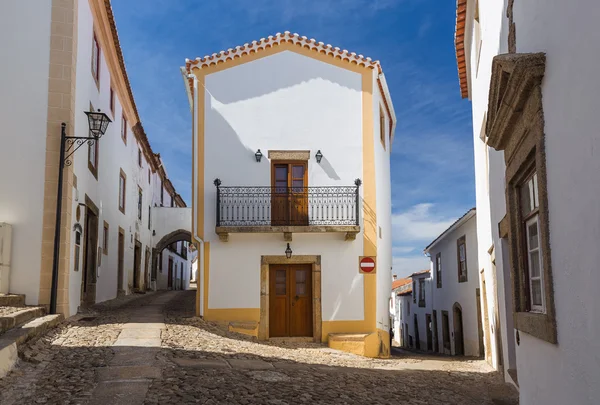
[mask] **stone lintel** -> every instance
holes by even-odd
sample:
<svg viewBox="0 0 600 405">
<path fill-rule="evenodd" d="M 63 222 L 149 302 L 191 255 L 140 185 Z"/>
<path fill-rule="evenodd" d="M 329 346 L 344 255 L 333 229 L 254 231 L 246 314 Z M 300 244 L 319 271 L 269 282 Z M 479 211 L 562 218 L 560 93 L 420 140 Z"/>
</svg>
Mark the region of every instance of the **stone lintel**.
<svg viewBox="0 0 600 405">
<path fill-rule="evenodd" d="M 299 160 L 306 161 L 310 159 L 310 150 L 268 150 L 268 158 L 271 160 Z"/>
</svg>

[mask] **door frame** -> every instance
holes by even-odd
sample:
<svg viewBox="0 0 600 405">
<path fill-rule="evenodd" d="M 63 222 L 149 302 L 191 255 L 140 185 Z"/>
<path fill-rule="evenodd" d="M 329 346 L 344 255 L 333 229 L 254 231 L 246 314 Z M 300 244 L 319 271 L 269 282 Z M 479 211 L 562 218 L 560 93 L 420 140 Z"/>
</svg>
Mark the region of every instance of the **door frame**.
<svg viewBox="0 0 600 405">
<path fill-rule="evenodd" d="M 313 342 L 322 342 L 322 319 L 321 296 L 321 255 L 300 255 L 294 256 L 288 259 L 285 255 L 279 256 L 261 256 L 260 305 L 260 316 L 258 328 L 258 340 L 269 340 L 269 268 L 271 264 L 310 264 L 312 269 L 312 301 L 313 305 L 312 309 L 313 325 Z"/>
<path fill-rule="evenodd" d="M 141 262 L 143 247 L 139 240 L 135 239 L 134 246 L 134 260 L 133 285 L 133 289 L 142 290 L 141 275 Z M 137 250 L 137 255 L 135 254 Z"/>
<path fill-rule="evenodd" d="M 168 257 L 167 282 L 167 290 L 169 289 L 173 290 L 174 289 L 173 282 L 173 272 L 174 262 L 173 258 L 170 254 Z"/>
<path fill-rule="evenodd" d="M 306 199 L 302 214 L 306 216 L 306 225 L 308 225 L 308 165 L 308 161 L 304 160 L 271 160 L 271 167 L 271 222 L 273 226 L 286 225 L 304 225 L 302 224 L 292 224 L 292 208 L 294 195 L 293 191 L 293 173 L 292 175 L 294 165 L 298 166 L 302 165 L 304 167 L 303 180 L 303 188 L 307 193 L 303 198 Z M 273 201 L 277 198 L 278 194 L 276 192 L 276 165 L 284 165 L 288 166 L 287 183 L 287 192 L 285 196 L 287 200 L 287 213 L 284 221 L 273 220 L 275 209 Z M 278 198 L 284 198 L 280 194 Z"/>
<path fill-rule="evenodd" d="M 463 356 L 465 355 L 464 334 L 464 330 L 463 313 L 461 305 L 457 301 L 453 306 L 453 321 L 454 343 L 454 355 L 458 355 Z M 458 316 L 456 315 L 460 315 L 460 320 Z"/>
<path fill-rule="evenodd" d="M 98 265 L 98 249 L 100 222 L 99 210 L 95 203 L 85 194 L 84 204 L 85 208 L 83 242 L 82 272 L 80 300 L 80 304 L 86 305 L 95 304 L 96 298 L 96 288 Z M 93 274 L 89 274 L 88 269 L 88 240 L 91 236 L 88 227 L 88 212 L 91 212 L 96 218 L 95 246 L 93 247 L 92 254 L 94 255 Z"/>
</svg>

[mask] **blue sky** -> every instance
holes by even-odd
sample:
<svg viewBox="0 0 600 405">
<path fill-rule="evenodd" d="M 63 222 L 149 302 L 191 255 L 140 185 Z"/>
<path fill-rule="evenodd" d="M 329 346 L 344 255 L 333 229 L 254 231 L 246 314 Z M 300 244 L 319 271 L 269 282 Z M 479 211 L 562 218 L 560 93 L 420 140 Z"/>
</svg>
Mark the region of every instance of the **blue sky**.
<svg viewBox="0 0 600 405">
<path fill-rule="evenodd" d="M 189 204 L 191 188 L 191 122 L 188 104 L 179 68 L 187 58 L 200 57 L 284 31 L 295 32 L 381 61 L 395 106 L 398 123 L 392 152 L 393 272 L 401 277 L 430 266 L 421 252 L 426 245 L 475 204 L 474 188 L 473 149 L 470 103 L 460 97 L 454 48 L 455 1 L 422 0 L 123 0 L 112 0 L 113 7 L 126 64 L 143 125 L 154 150 L 161 153 L 169 176 L 180 194 Z"/>
</svg>

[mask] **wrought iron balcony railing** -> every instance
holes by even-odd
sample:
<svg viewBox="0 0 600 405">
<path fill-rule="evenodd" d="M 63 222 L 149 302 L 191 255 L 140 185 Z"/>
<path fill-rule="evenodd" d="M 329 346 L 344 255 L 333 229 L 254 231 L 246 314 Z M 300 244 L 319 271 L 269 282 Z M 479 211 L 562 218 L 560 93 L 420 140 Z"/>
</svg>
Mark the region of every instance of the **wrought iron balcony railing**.
<svg viewBox="0 0 600 405">
<path fill-rule="evenodd" d="M 353 186 L 293 187 L 279 187 L 221 186 L 221 181 L 217 178 L 214 182 L 217 188 L 216 227 L 265 226 L 354 226 L 359 225 L 359 189 L 361 182 L 358 178 Z"/>
</svg>

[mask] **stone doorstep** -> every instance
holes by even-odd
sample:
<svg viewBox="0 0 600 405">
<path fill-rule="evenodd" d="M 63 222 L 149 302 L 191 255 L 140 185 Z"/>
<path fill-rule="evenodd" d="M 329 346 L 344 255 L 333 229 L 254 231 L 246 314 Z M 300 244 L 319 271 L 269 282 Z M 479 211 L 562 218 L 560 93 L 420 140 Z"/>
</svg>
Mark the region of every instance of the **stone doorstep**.
<svg viewBox="0 0 600 405">
<path fill-rule="evenodd" d="M 44 307 L 24 307 L 22 311 L 15 312 L 5 316 L 0 317 L 0 334 L 16 326 L 26 322 L 30 320 L 44 315 L 45 311 Z"/>
<path fill-rule="evenodd" d="M 62 314 L 56 314 L 54 315 L 48 315 L 37 318 L 21 326 L 9 330 L 0 337 L 0 378 L 3 378 L 16 364 L 18 357 L 18 347 L 24 343 L 40 336 L 49 329 L 59 324 L 64 318 Z"/>
<path fill-rule="evenodd" d="M 18 307 L 25 306 L 25 295 L 9 294 L 0 294 L 0 306 L 9 306 Z"/>
</svg>

